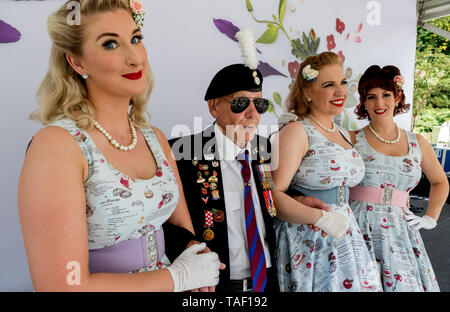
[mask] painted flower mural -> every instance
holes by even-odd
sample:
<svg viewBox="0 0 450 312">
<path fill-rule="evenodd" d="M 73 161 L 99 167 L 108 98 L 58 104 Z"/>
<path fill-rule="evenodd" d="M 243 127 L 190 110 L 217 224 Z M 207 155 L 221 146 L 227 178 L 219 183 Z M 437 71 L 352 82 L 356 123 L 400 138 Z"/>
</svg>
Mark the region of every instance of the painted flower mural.
<svg viewBox="0 0 450 312">
<path fill-rule="evenodd" d="M 343 34 L 342 33 L 345 29 L 345 23 L 343 23 L 338 17 L 336 20 L 336 30 L 339 34 Z"/>
<path fill-rule="evenodd" d="M 333 50 L 336 46 L 335 39 L 334 41 L 334 37 L 331 33 L 331 35 L 327 36 L 327 47 L 328 51 L 329 51 Z"/>
<path fill-rule="evenodd" d="M 0 19 L 0 43 L 13 43 L 18 41 L 21 39 L 21 35 L 20 31 L 15 28 L 7 23 Z M 24 1 L 22 0 L 13 0 L 16 1 Z M 34 0 L 37 1 L 44 1 L 42 0 Z"/>
<path fill-rule="evenodd" d="M 274 44 L 280 36 L 285 36 L 289 43 L 289 47 L 292 58 L 287 64 L 287 72 L 286 74 L 272 66 L 270 61 L 266 62 L 260 61 L 258 68 L 264 77 L 274 75 L 282 76 L 288 79 L 287 84 L 290 89 L 294 80 L 299 72 L 300 62 L 309 56 L 320 53 L 319 49 L 322 39 L 316 35 L 315 29 L 311 28 L 307 32 L 297 33 L 298 37 L 292 37 L 288 31 L 289 27 L 285 26 L 285 19 L 286 13 L 291 14 L 295 14 L 297 9 L 286 10 L 286 0 L 279 0 L 277 13 L 272 14 L 272 19 L 261 19 L 257 17 L 251 0 L 245 0 L 245 6 L 252 20 L 256 23 L 261 24 L 265 24 L 267 28 L 263 32 L 256 41 L 257 44 L 262 44 L 267 45 Z M 349 67 L 344 67 L 348 85 L 349 94 L 343 112 L 335 120 L 338 124 L 347 129 L 356 129 L 358 128 L 353 111 L 358 102 L 356 95 L 358 82 L 361 74 L 353 76 L 353 70 Z M 359 44 L 362 40 L 359 34 L 364 26 L 361 22 L 358 26 L 353 35 L 348 31 L 349 27 L 345 23 L 343 17 L 337 17 L 335 21 L 334 33 L 329 33 L 325 36 L 326 48 L 328 51 L 332 51 L 338 54 L 344 65 L 346 59 L 343 50 L 338 48 L 337 39 L 342 38 L 340 41 L 346 42 L 351 39 Z M 226 19 L 213 19 L 213 23 L 219 31 L 235 42 L 238 42 L 234 35 L 241 29 Z M 270 106 L 268 112 L 273 113 L 277 119 L 279 114 L 277 111 L 285 112 L 283 105 L 283 100 L 280 92 L 275 91 L 273 94 L 273 101 L 270 101 Z M 262 52 L 257 50 L 263 60 L 264 56 Z M 283 66 L 284 60 L 281 61 Z"/>
<path fill-rule="evenodd" d="M 17 29 L 0 19 L 0 43 L 10 43 L 19 41 L 21 37 L 21 34 Z"/>
<path fill-rule="evenodd" d="M 300 68 L 300 63 L 296 62 L 298 61 L 293 61 L 288 64 L 288 68 L 290 75 L 291 78 L 294 79 L 295 79 L 297 75 Z"/>
</svg>

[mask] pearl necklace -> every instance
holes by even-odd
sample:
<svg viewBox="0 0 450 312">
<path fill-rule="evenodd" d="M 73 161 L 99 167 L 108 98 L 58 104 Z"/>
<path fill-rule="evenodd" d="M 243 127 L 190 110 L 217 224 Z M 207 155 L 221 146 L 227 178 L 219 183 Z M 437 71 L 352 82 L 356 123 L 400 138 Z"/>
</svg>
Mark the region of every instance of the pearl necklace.
<svg viewBox="0 0 450 312">
<path fill-rule="evenodd" d="M 401 136 L 401 132 L 399 127 L 396 125 L 398 133 L 397 138 L 391 141 L 392 140 L 387 140 L 383 138 L 375 132 L 375 131 L 371 126 L 369 122 L 369 128 L 373 134 L 374 134 L 377 139 L 385 143 L 390 144 L 394 144 L 398 142 L 399 142 Z"/>
<path fill-rule="evenodd" d="M 313 114 L 308 115 L 323 129 L 328 132 L 334 132 L 336 129 L 335 124 L 333 120 L 331 120 L 332 124 L 332 128 L 330 129 L 327 128 L 323 125 L 316 119 L 311 115 Z"/>
<path fill-rule="evenodd" d="M 129 151 L 135 148 L 135 147 L 137 143 L 137 137 L 136 130 L 129 117 L 128 118 L 129 123 L 131 130 L 133 139 L 130 145 L 126 146 L 120 144 L 114 139 L 112 137 L 98 122 L 94 120 L 94 125 L 110 142 L 113 146 L 121 150 L 122 151 Z"/>
</svg>

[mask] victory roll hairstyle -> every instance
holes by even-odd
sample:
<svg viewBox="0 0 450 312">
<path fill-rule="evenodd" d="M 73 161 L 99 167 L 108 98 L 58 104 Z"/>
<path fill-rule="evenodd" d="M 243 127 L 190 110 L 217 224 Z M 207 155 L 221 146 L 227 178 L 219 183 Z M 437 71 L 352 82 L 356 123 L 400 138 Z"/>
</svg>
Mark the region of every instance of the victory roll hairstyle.
<svg viewBox="0 0 450 312">
<path fill-rule="evenodd" d="M 392 92 L 395 98 L 399 100 L 398 104 L 394 110 L 394 116 L 398 114 L 407 112 L 411 105 L 405 103 L 405 96 L 402 88 L 402 84 L 397 81 L 398 77 L 402 77 L 399 69 L 392 65 L 385 66 L 382 68 L 377 65 L 371 65 L 364 73 L 361 77 L 358 84 L 358 92 L 360 96 L 360 104 L 358 104 L 354 112 L 358 117 L 358 119 L 371 119 L 364 105 L 369 90 L 376 88 L 380 88 Z"/>
</svg>

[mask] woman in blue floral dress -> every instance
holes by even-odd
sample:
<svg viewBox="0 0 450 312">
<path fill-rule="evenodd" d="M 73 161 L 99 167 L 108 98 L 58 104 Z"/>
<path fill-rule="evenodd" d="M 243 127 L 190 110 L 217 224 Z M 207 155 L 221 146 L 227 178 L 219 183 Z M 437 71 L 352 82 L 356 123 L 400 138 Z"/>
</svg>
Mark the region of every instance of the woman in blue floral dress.
<svg viewBox="0 0 450 312">
<path fill-rule="evenodd" d="M 136 0 L 85 0 L 80 2 L 81 26 L 67 23 L 68 1 L 49 17 L 48 23 L 52 46 L 50 68 L 38 92 L 41 108 L 31 116 L 47 126 L 36 133 L 26 155 L 19 182 L 18 207 L 33 286 L 36 291 L 182 291 L 217 286 L 220 264 L 217 254 L 194 241 L 170 264 L 165 252 L 165 239 L 160 227 L 166 221 L 192 236 L 193 228 L 183 193 L 176 164 L 166 138 L 160 130 L 150 126 L 145 115 L 147 104 L 153 85 L 153 79 L 142 38 L 142 5 Z"/>
<path fill-rule="evenodd" d="M 360 182 L 364 174 L 364 165 L 362 159 L 353 147 L 347 133 L 334 124 L 333 117 L 341 112 L 347 96 L 346 79 L 339 57 L 331 52 L 325 52 L 319 55 L 307 58 L 300 66 L 300 72 L 295 81 L 288 102 L 288 114 L 283 115 L 279 121 L 282 128 L 275 138 L 273 152 L 273 176 L 275 187 L 273 194 L 279 220 L 275 222 L 277 241 L 276 263 L 281 291 L 382 291 L 380 280 L 375 266 L 366 247 L 356 220 L 348 204 L 349 187 L 353 186 Z M 330 207 L 327 211 L 304 206 L 286 193 L 297 191 L 308 196 L 319 198 Z M 308 228 L 308 224 L 313 224 L 323 232 Z"/>
<path fill-rule="evenodd" d="M 367 170 L 361 183 L 350 191 L 351 207 L 356 217 L 373 260 L 377 262 L 385 291 L 439 291 L 439 287 L 418 229 L 433 229 L 448 195 L 448 181 L 430 144 L 420 135 L 400 129 L 393 120 L 393 116 L 406 111 L 408 107 L 402 87 L 403 79 L 398 68 L 394 66 L 381 67 L 374 65 L 367 69 L 360 80 L 358 89 L 361 103 L 355 111 L 361 120 L 367 118 L 371 121 L 368 126 L 351 134 L 355 147 L 363 158 Z M 425 216 L 421 217 L 414 215 L 408 208 L 409 192 L 418 184 L 423 170 L 431 185 L 429 202 Z"/>
</svg>

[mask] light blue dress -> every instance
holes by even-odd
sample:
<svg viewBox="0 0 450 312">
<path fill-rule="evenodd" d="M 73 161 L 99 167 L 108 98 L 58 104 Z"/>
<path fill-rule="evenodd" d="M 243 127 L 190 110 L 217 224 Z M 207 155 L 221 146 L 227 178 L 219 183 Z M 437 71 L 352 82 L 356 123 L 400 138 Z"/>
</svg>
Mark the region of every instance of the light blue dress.
<svg viewBox="0 0 450 312">
<path fill-rule="evenodd" d="M 357 219 L 369 250 L 373 259 L 380 265 L 384 291 L 418 292 L 425 291 L 439 291 L 439 287 L 419 231 L 411 229 L 408 225 L 405 218 L 405 208 L 359 201 L 353 201 L 350 205 Z M 389 156 L 376 151 L 370 145 L 366 139 L 364 131 L 360 130 L 355 134 L 356 142 L 355 147 L 363 158 L 367 172 L 359 185 L 379 188 L 389 186 L 397 190 L 409 192 L 419 183 L 422 173 L 421 168 L 422 156 L 415 133 L 406 131 L 409 148 L 408 154 L 404 156 Z"/>
<path fill-rule="evenodd" d="M 277 240 L 276 263 L 281 291 L 310 292 L 372 291 L 373 292 L 382 291 L 381 282 L 374 263 L 367 249 L 355 218 L 347 202 L 341 204 L 333 204 L 329 205 L 332 210 L 341 212 L 348 217 L 350 224 L 348 231 L 343 237 L 337 240 L 330 236 L 322 237 L 321 231 L 315 232 L 306 225 L 293 224 L 275 219 L 275 229 Z M 297 185 L 307 189 L 324 190 L 344 185 L 353 186 L 360 182 L 364 174 L 364 164 L 360 156 L 355 149 L 346 149 L 330 141 L 324 136 L 306 119 L 300 120 L 308 135 L 309 149 L 301 164 L 293 178 L 290 185 Z M 345 131 L 339 129 L 346 138 L 350 142 Z"/>
<path fill-rule="evenodd" d="M 155 270 L 169 266 L 170 262 L 165 254 L 164 241 L 158 245 L 158 232 L 174 211 L 179 199 L 178 185 L 175 179 L 174 173 L 165 156 L 154 131 L 150 128 L 144 128 L 140 129 L 156 161 L 157 169 L 156 175 L 146 180 L 134 179 L 124 174 L 113 167 L 97 147 L 95 143 L 87 132 L 80 129 L 72 119 L 61 119 L 50 125 L 61 127 L 70 133 L 78 144 L 88 163 L 89 169 L 89 175 L 84 184 L 86 203 L 86 213 L 89 251 L 100 250 L 106 247 L 112 247 L 129 240 L 140 239 L 145 246 L 142 247 L 145 266 L 134 269 L 130 272 L 143 272 Z M 133 266 L 134 262 L 114 265 L 124 269 L 123 273 L 128 272 L 126 268 Z M 120 259 L 115 262 L 125 261 Z M 130 261 L 135 259 L 125 259 Z"/>
</svg>

